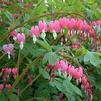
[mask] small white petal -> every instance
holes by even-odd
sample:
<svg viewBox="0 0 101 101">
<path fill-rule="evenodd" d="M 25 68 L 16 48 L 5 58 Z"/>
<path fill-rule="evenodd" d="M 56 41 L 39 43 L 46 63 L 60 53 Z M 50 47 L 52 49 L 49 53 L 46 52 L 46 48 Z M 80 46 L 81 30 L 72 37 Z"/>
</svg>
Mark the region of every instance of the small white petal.
<svg viewBox="0 0 101 101">
<path fill-rule="evenodd" d="M 68 78 L 71 82 L 72 77 L 70 74 L 68 77 Z"/>
<path fill-rule="evenodd" d="M 79 79 L 77 79 L 76 82 L 77 86 L 79 83 Z"/>
<path fill-rule="evenodd" d="M 63 45 L 63 42 L 59 43 L 62 45 Z"/>
<path fill-rule="evenodd" d="M 68 77 L 67 76 L 67 73 L 65 71 L 63 74 L 64 78 Z"/>
<path fill-rule="evenodd" d="M 37 39 L 36 36 L 33 36 L 33 43 L 36 43 Z"/>
<path fill-rule="evenodd" d="M 8 50 L 7 55 L 8 53 L 8 59 L 10 59 L 10 52 Z"/>
<path fill-rule="evenodd" d="M 58 38 L 57 37 L 57 34 L 54 30 L 53 35 L 54 39 Z"/>
<path fill-rule="evenodd" d="M 67 41 L 67 36 L 65 39 L 66 43 Z"/>
<path fill-rule="evenodd" d="M 43 31 L 41 34 L 41 38 L 44 39 L 45 39 L 46 35 L 47 34 Z"/>
<path fill-rule="evenodd" d="M 91 101 L 92 101 L 93 97 L 93 95 L 91 95 Z"/>
<path fill-rule="evenodd" d="M 15 42 L 17 39 L 17 37 L 14 36 L 13 39 Z"/>
<path fill-rule="evenodd" d="M 21 51 L 23 48 L 23 43 L 21 42 L 20 47 Z"/>
<path fill-rule="evenodd" d="M 81 83 L 81 78 L 80 76 L 79 82 Z"/>
</svg>

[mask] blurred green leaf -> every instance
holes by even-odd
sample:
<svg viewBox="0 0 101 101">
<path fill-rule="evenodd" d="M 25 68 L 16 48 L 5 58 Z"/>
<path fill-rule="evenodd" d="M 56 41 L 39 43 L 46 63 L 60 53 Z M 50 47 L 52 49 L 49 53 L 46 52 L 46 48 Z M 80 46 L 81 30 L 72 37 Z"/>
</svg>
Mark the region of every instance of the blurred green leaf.
<svg viewBox="0 0 101 101">
<path fill-rule="evenodd" d="M 58 59 L 58 57 L 56 53 L 54 52 L 48 52 L 50 53 L 46 53 L 43 59 L 43 63 L 47 62 L 48 60 L 48 63 L 54 65 L 52 64 L 56 64 L 55 63 Z"/>
<path fill-rule="evenodd" d="M 37 40 L 37 42 L 41 47 L 42 45 L 42 48 L 46 49 L 48 51 L 52 51 L 52 48 L 51 47 L 46 40 L 42 41 L 43 40 Z"/>
<path fill-rule="evenodd" d="M 9 94 L 9 96 L 8 96 L 10 101 L 20 101 L 18 96 L 14 94 Z"/>
<path fill-rule="evenodd" d="M 72 101 L 76 101 L 76 97 L 75 99 L 76 95 L 78 95 L 82 97 L 82 92 L 78 89 L 80 88 L 78 88 L 74 85 L 67 79 L 63 80 L 59 78 L 53 78 L 55 79 L 54 82 L 49 83 L 54 87 L 55 87 L 60 91 L 66 95 L 69 101 L 72 100 Z"/>
<path fill-rule="evenodd" d="M 84 61 L 85 63 L 89 62 L 93 65 L 97 67 L 100 67 L 101 63 L 101 58 L 94 52 L 90 52 L 88 51 L 86 55 L 84 57 Z"/>
<path fill-rule="evenodd" d="M 5 11 L 5 14 L 9 21 L 12 22 L 14 21 L 14 19 L 12 15 L 9 11 Z"/>
<path fill-rule="evenodd" d="M 0 101 L 5 101 L 6 99 L 5 95 L 2 93 L 0 95 Z"/>
<path fill-rule="evenodd" d="M 46 79 L 49 79 L 50 77 L 50 76 L 47 71 L 40 67 L 39 69 L 39 73 Z"/>
<path fill-rule="evenodd" d="M 78 56 L 83 56 L 87 53 L 87 49 L 83 48 L 85 47 L 80 47 L 82 48 L 77 49 L 75 55 Z"/>
</svg>

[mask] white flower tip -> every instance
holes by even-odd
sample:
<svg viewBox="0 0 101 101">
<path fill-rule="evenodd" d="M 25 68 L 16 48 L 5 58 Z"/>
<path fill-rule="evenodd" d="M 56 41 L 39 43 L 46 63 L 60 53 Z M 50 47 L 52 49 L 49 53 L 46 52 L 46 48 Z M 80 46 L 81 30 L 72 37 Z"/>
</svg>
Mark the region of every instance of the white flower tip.
<svg viewBox="0 0 101 101">
<path fill-rule="evenodd" d="M 68 78 L 71 82 L 72 77 L 72 75 L 71 77 L 69 74 Z"/>
<path fill-rule="evenodd" d="M 67 73 L 65 72 L 64 71 L 63 75 L 66 80 L 67 77 Z"/>
<path fill-rule="evenodd" d="M 80 76 L 79 82 L 81 83 L 82 79 L 81 81 L 81 77 Z"/>
<path fill-rule="evenodd" d="M 66 43 L 67 42 L 67 38 L 65 38 Z"/>
<path fill-rule="evenodd" d="M 41 33 L 41 38 L 44 39 L 45 39 L 46 35 L 46 33 L 44 32 Z"/>
<path fill-rule="evenodd" d="M 63 42 L 59 43 L 62 45 L 63 45 Z"/>
<path fill-rule="evenodd" d="M 10 59 L 10 54 L 8 54 L 8 59 Z"/>
<path fill-rule="evenodd" d="M 22 51 L 23 47 L 23 43 L 20 44 L 20 48 Z"/>
<path fill-rule="evenodd" d="M 8 53 L 8 59 L 10 59 L 10 52 L 8 50 L 7 55 Z"/>
<path fill-rule="evenodd" d="M 35 44 L 37 40 L 36 36 L 33 36 L 33 43 Z"/>
<path fill-rule="evenodd" d="M 13 40 L 16 41 L 17 39 L 17 37 L 13 37 Z"/>
<path fill-rule="evenodd" d="M 93 97 L 93 95 L 91 95 L 91 101 L 92 101 Z"/>
<path fill-rule="evenodd" d="M 79 84 L 79 80 L 77 78 L 76 82 L 77 86 Z"/>
<path fill-rule="evenodd" d="M 58 38 L 57 37 L 57 34 L 54 30 L 53 35 L 54 39 Z"/>
</svg>

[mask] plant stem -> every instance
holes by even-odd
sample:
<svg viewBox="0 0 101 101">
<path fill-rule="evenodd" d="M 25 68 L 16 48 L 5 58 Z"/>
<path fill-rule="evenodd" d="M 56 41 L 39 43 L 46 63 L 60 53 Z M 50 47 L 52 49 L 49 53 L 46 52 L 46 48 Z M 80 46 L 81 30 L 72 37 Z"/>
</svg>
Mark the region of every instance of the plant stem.
<svg viewBox="0 0 101 101">
<path fill-rule="evenodd" d="M 21 95 L 26 89 L 30 87 L 32 83 L 36 81 L 41 75 L 42 74 L 38 74 L 32 81 L 32 82 L 25 87 L 20 93 L 19 95 Z"/>
<path fill-rule="evenodd" d="M 0 56 L 0 60 L 6 55 L 4 54 Z"/>
<path fill-rule="evenodd" d="M 52 13 L 42 14 L 44 15 L 34 17 L 26 21 L 21 24 L 21 22 L 19 25 L 15 26 L 11 29 L 3 34 L 2 36 L 3 36 L 1 40 L 0 41 L 1 42 L 7 38 L 8 36 L 9 38 L 9 33 L 18 28 L 23 26 L 27 23 L 29 23 L 36 20 L 37 19 L 47 16 L 60 15 L 65 15 L 63 14 L 70 15 L 76 15 L 80 16 L 84 18 L 88 21 L 89 20 L 82 15 L 77 13 L 61 12 L 54 12 L 56 13 Z"/>
<path fill-rule="evenodd" d="M 79 61 L 74 58 L 70 56 L 59 53 L 57 54 L 69 60 L 73 60 L 72 61 L 77 63 L 79 65 L 77 66 L 81 66 L 82 65 L 78 62 Z"/>
<path fill-rule="evenodd" d="M 16 66 L 18 70 L 18 76 L 19 74 L 19 70 L 20 60 L 21 50 L 19 50 L 18 57 L 17 66 Z"/>
<path fill-rule="evenodd" d="M 26 70 L 29 70 L 32 66 L 34 64 L 39 60 L 41 59 L 41 56 L 38 57 L 32 61 L 33 62 L 28 65 L 27 66 L 23 71 L 16 79 L 12 86 L 12 87 L 16 87 L 16 86 L 23 77 L 25 74 Z"/>
<path fill-rule="evenodd" d="M 37 80 L 41 75 L 42 74 L 38 74 L 32 81 L 32 82 L 25 87 L 20 93 L 19 95 L 21 95 L 27 88 L 31 86 L 31 84 Z M 44 69 L 45 71 L 47 67 L 45 67 Z"/>
</svg>

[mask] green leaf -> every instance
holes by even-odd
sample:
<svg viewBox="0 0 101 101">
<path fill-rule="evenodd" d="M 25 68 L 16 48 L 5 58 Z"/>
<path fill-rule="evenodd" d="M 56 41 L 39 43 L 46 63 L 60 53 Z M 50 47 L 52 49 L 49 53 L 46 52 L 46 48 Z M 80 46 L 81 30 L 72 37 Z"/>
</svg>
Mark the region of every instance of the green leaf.
<svg viewBox="0 0 101 101">
<path fill-rule="evenodd" d="M 75 55 L 78 56 L 83 56 L 87 53 L 87 49 L 86 49 L 83 47 L 82 47 L 77 50 L 76 51 Z"/>
<path fill-rule="evenodd" d="M 12 22 L 14 21 L 14 19 L 12 15 L 9 11 L 6 11 L 5 14 L 9 21 Z"/>
<path fill-rule="evenodd" d="M 94 52 L 90 52 L 88 51 L 86 55 L 84 57 L 84 61 L 85 63 L 89 62 L 93 65 L 97 67 L 100 67 L 101 63 L 101 61 L 100 54 L 98 54 Z"/>
<path fill-rule="evenodd" d="M 55 87 L 60 91 L 66 95 L 69 101 L 76 101 L 76 99 L 75 99 L 77 95 L 81 96 L 82 98 L 82 92 L 78 89 L 80 88 L 78 88 L 74 85 L 67 79 L 63 80 L 59 78 L 53 78 L 55 79 L 54 82 L 49 83 L 54 87 Z"/>
<path fill-rule="evenodd" d="M 37 3 L 36 7 L 31 14 L 35 16 L 34 17 L 37 15 L 41 15 L 45 12 L 47 12 L 47 7 L 45 5 L 44 0 L 38 0 L 38 5 Z"/>
<path fill-rule="evenodd" d="M 21 27 L 17 29 L 18 32 L 25 33 L 27 35 L 29 35 L 30 31 L 28 28 L 24 27 Z"/>
<path fill-rule="evenodd" d="M 52 51 L 52 48 L 51 47 L 46 40 L 42 41 L 43 40 L 37 40 L 37 43 L 42 47 L 48 51 Z"/>
<path fill-rule="evenodd" d="M 6 99 L 5 100 L 5 96 L 2 92 L 0 95 L 0 101 L 5 101 Z"/>
<path fill-rule="evenodd" d="M 76 94 L 81 96 L 82 98 L 82 94 L 79 88 L 78 88 L 74 85 L 73 85 L 68 79 L 64 80 L 63 84 L 65 88 L 66 85 L 68 88 L 66 89 L 70 90 L 70 89 Z"/>
<path fill-rule="evenodd" d="M 40 67 L 39 69 L 39 73 L 46 79 L 49 79 L 50 77 L 50 76 L 47 71 Z"/>
<path fill-rule="evenodd" d="M 24 17 L 24 21 L 25 21 L 29 20 L 30 16 L 27 12 Z"/>
<path fill-rule="evenodd" d="M 43 59 L 43 63 L 47 62 L 48 60 L 49 64 L 53 64 L 51 65 L 55 64 L 55 63 L 58 59 L 58 57 L 56 53 L 54 52 L 48 52 L 50 53 L 46 53 Z"/>
<path fill-rule="evenodd" d="M 9 96 L 8 96 L 10 101 L 20 101 L 18 96 L 14 94 L 9 94 Z"/>
<path fill-rule="evenodd" d="M 94 55 L 90 52 L 88 51 L 86 55 L 84 57 L 84 61 L 85 63 L 90 61 L 91 58 L 94 58 Z"/>
</svg>

